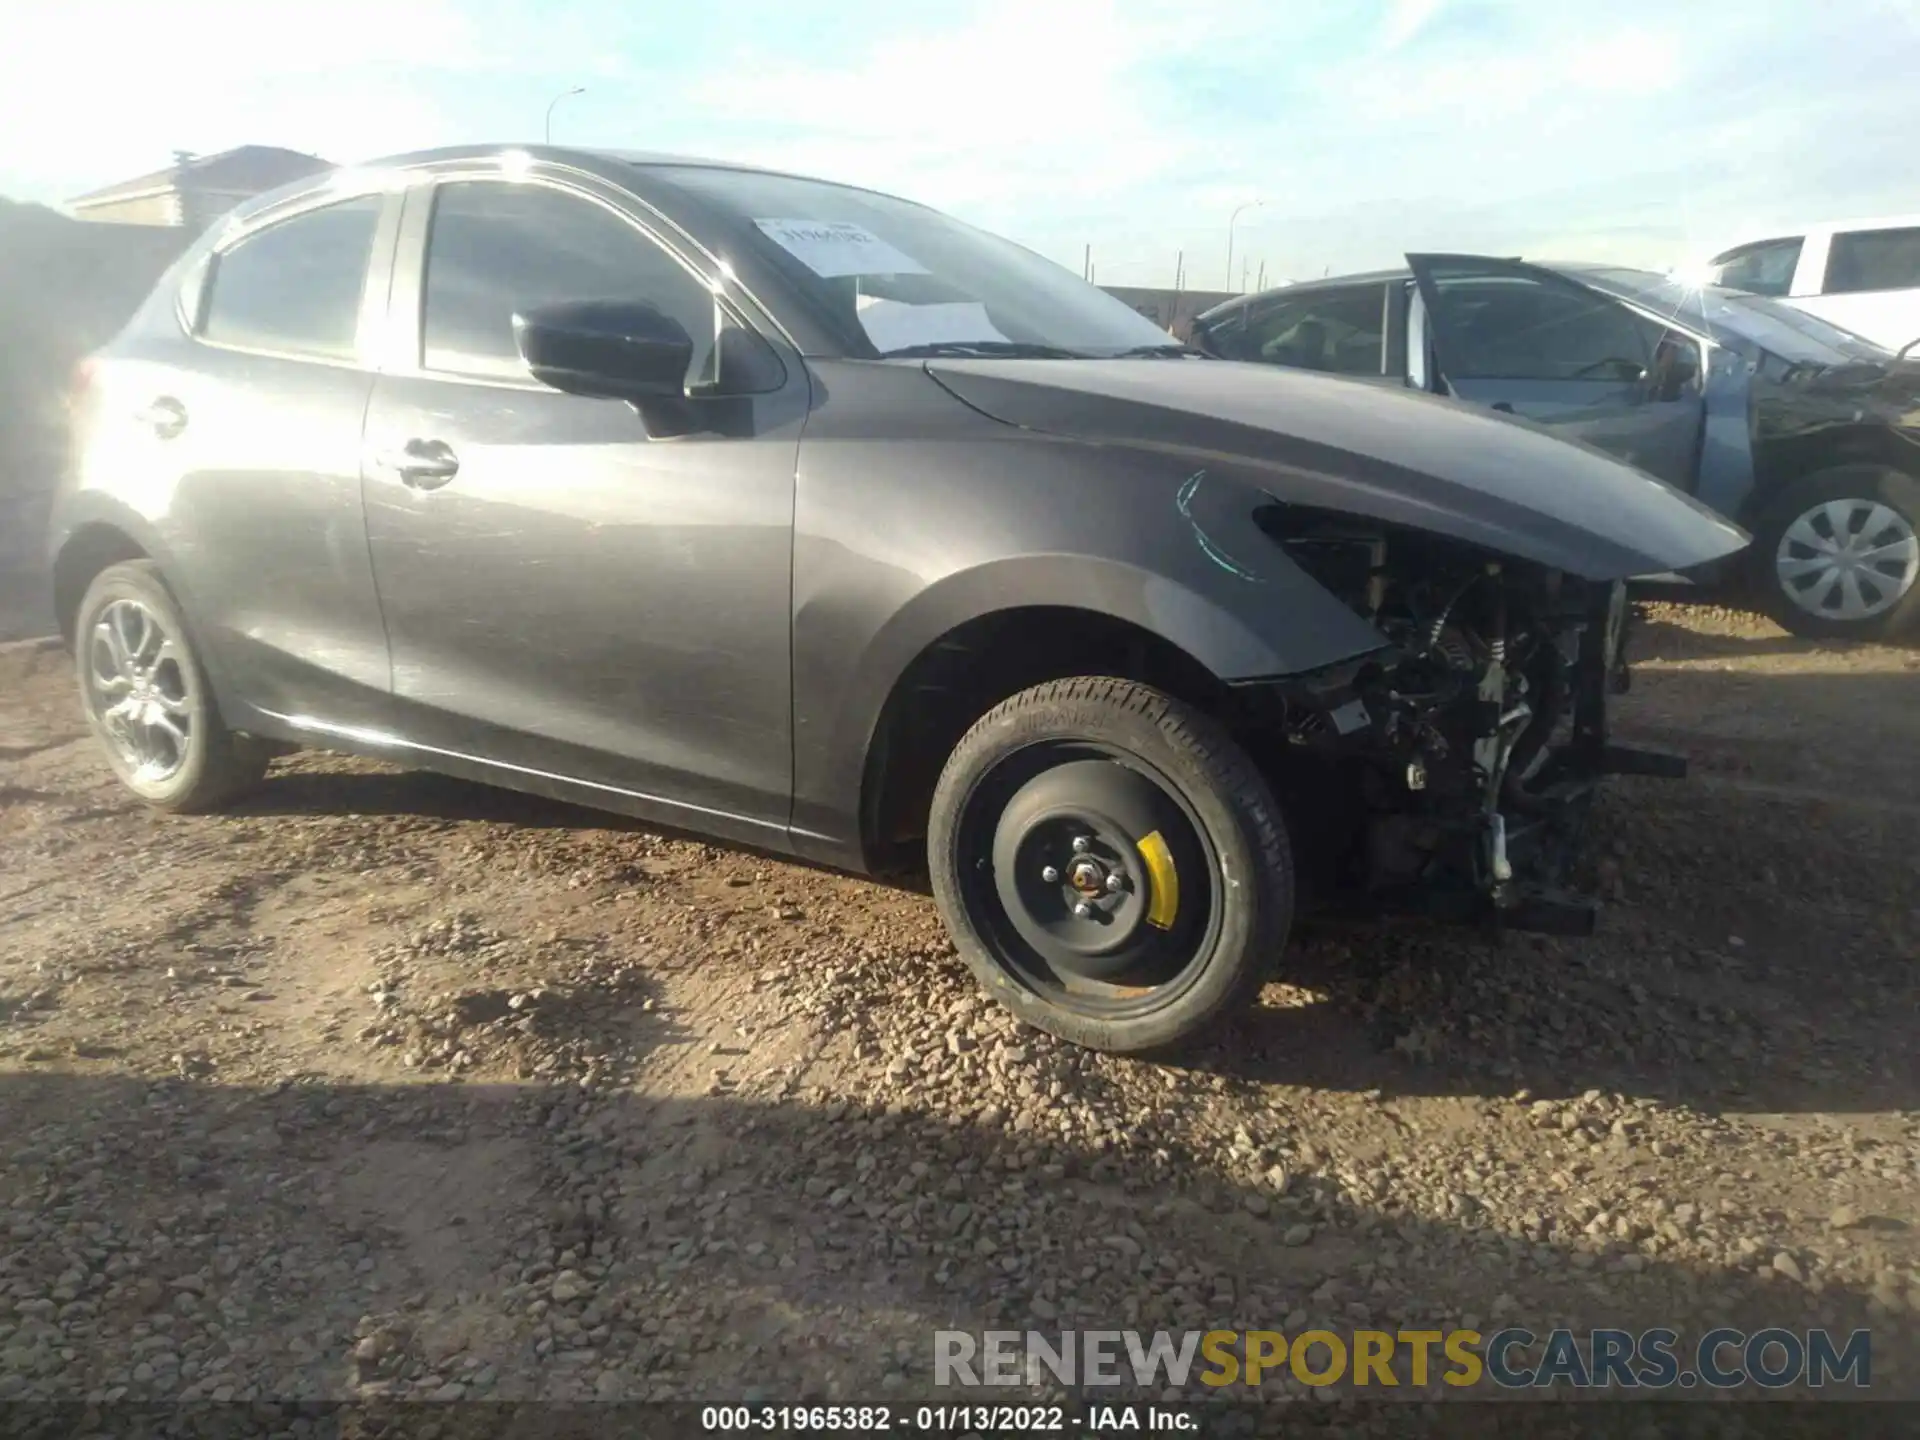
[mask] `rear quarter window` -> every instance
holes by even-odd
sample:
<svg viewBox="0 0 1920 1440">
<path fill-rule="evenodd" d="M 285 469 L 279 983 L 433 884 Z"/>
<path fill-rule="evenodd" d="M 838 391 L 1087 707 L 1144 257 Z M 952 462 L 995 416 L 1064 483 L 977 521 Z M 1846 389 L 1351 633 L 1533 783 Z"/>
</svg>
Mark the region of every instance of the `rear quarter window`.
<svg viewBox="0 0 1920 1440">
<path fill-rule="evenodd" d="M 1920 227 L 1837 232 L 1832 238 L 1824 287 L 1825 293 L 1856 293 L 1920 288 Z"/>
<path fill-rule="evenodd" d="M 1773 239 L 1742 246 L 1718 256 L 1712 264 L 1712 284 L 1760 295 L 1779 297 L 1790 294 L 1804 242 L 1801 236 Z"/>
<path fill-rule="evenodd" d="M 300 213 L 252 233 L 216 256 L 207 280 L 199 335 L 211 343 L 274 353 L 343 361 L 356 360 L 360 311 L 373 243 L 385 197 L 376 193 Z"/>
</svg>

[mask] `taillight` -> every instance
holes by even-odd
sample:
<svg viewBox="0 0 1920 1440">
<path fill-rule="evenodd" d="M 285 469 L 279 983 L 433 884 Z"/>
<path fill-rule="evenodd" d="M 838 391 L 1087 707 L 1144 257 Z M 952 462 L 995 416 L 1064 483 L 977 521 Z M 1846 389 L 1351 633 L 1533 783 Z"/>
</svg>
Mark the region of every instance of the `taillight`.
<svg viewBox="0 0 1920 1440">
<path fill-rule="evenodd" d="M 92 398 L 96 377 L 96 366 L 90 358 L 83 358 L 74 364 L 70 372 L 67 391 L 67 404 L 69 411 L 77 417 L 88 405 Z"/>
<path fill-rule="evenodd" d="M 65 402 L 63 445 L 66 466 L 71 473 L 79 464 L 81 451 L 91 430 L 98 399 L 99 375 L 92 360 L 82 359 L 73 366 L 69 373 Z"/>
</svg>

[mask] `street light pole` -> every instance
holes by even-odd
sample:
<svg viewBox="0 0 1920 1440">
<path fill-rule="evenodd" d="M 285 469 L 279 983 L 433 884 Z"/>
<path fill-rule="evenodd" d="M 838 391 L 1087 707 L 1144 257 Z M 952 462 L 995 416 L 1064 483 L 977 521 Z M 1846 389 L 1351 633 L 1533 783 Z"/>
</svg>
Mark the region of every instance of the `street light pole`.
<svg viewBox="0 0 1920 1440">
<path fill-rule="evenodd" d="M 1264 206 L 1265 200 L 1256 199 L 1246 202 L 1235 208 L 1230 218 L 1229 226 L 1227 260 L 1227 285 L 1230 290 L 1233 285 L 1234 228 L 1241 213 L 1250 208 L 1258 208 Z"/>
<path fill-rule="evenodd" d="M 585 87 L 576 86 L 557 95 L 549 103 L 546 110 L 544 133 L 545 142 L 551 144 L 551 122 L 554 109 L 561 100 L 584 93 Z"/>
</svg>

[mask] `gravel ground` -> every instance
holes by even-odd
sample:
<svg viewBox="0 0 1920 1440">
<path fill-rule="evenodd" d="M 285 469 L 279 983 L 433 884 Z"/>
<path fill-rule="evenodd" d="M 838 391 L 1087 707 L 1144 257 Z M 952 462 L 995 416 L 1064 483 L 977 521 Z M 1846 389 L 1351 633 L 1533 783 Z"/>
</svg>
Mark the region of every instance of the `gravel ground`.
<svg viewBox="0 0 1920 1440">
<path fill-rule="evenodd" d="M 151 815 L 117 790 L 79 725 L 65 654 L 32 641 L 0 650 L 0 1398 L 909 1398 L 928 1394 L 934 1328 L 1443 1328 L 1871 1326 L 1876 1392 L 1920 1397 L 1920 1067 L 1913 1042 L 1920 947 L 1920 655 L 1804 644 L 1738 612 L 1655 606 L 1619 729 L 1692 755 L 1690 782 L 1618 781 L 1601 803 L 1587 883 L 1612 901 L 1594 941 L 1489 936 L 1412 924 L 1306 929 L 1255 1013 L 1182 1067 L 1105 1059 L 1021 1029 L 978 996 L 925 898 L 480 787 L 323 755 L 285 759 L 242 813 L 190 820 Z"/>
</svg>

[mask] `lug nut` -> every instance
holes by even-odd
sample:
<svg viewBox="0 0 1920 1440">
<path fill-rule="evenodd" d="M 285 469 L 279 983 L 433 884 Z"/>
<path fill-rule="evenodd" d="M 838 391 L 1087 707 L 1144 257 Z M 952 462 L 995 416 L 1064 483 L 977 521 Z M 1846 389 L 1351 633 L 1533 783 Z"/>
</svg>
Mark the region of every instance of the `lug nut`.
<svg viewBox="0 0 1920 1440">
<path fill-rule="evenodd" d="M 1091 904 L 1085 901 L 1080 901 L 1073 906 L 1073 913 L 1080 918 L 1089 918 L 1093 912 Z"/>
<path fill-rule="evenodd" d="M 1109 893 L 1117 893 L 1123 888 L 1124 882 L 1123 877 L 1117 873 L 1111 873 L 1106 877 L 1105 888 Z"/>
<path fill-rule="evenodd" d="M 1072 848 L 1075 853 L 1084 853 L 1089 850 L 1091 842 L 1088 836 L 1076 836 L 1072 841 Z"/>
<path fill-rule="evenodd" d="M 1042 880 L 1048 883 L 1057 883 L 1061 877 L 1058 868 L 1047 864 L 1040 872 Z"/>
</svg>

